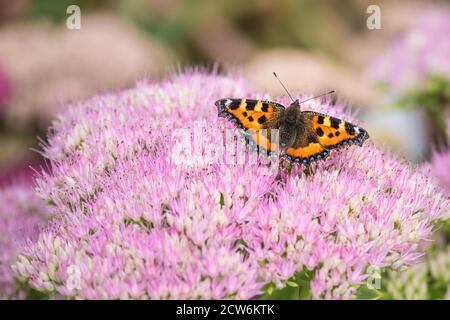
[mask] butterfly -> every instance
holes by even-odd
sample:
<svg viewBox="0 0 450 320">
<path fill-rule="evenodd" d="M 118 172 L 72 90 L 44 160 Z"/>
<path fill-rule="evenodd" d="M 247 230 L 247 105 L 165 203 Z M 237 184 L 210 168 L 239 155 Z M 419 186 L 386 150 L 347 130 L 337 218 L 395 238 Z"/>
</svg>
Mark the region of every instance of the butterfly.
<svg viewBox="0 0 450 320">
<path fill-rule="evenodd" d="M 353 144 L 362 145 L 369 136 L 365 130 L 357 126 L 343 120 L 327 115 L 311 111 L 301 111 L 300 106 L 304 101 L 295 100 L 286 108 L 281 104 L 275 102 L 249 99 L 236 99 L 228 98 L 215 101 L 218 111 L 218 116 L 229 119 L 245 132 L 247 141 L 259 150 L 264 149 L 270 152 L 280 152 L 282 156 L 292 162 L 306 164 L 319 159 L 324 159 L 329 155 L 330 150 Z M 271 130 L 278 129 L 278 143 L 274 143 Z"/>
</svg>

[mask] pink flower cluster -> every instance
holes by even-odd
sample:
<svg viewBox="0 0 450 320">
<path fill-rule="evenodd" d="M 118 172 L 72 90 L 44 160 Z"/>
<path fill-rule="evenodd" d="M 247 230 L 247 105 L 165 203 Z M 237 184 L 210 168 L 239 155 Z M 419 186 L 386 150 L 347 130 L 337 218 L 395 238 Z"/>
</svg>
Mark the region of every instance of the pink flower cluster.
<svg viewBox="0 0 450 320">
<path fill-rule="evenodd" d="M 27 241 L 36 240 L 39 233 L 39 229 L 48 217 L 48 209 L 44 202 L 35 194 L 33 189 L 20 184 L 17 184 L 0 190 L 0 270 L 0 299 L 13 299 L 24 298 L 25 292 L 19 289 L 15 286 L 15 277 L 11 266 L 14 262 L 18 252 Z"/>
<path fill-rule="evenodd" d="M 378 81 L 387 85 L 387 89 L 394 95 L 407 91 L 413 90 L 424 85 L 429 76 L 435 75 L 450 79 L 450 43 L 447 38 L 450 32 L 450 11 L 443 9 L 439 11 L 432 10 L 421 12 L 413 26 L 391 45 L 388 51 L 369 68 L 369 76 Z"/>
<path fill-rule="evenodd" d="M 51 163 L 51 172 L 42 174 L 37 181 L 37 191 L 51 206 L 55 217 L 35 242 L 26 246 L 14 266 L 17 277 L 38 290 L 73 298 L 196 299 L 257 298 L 270 283 L 280 288 L 299 270 L 312 270 L 311 290 L 314 298 L 351 298 L 367 276 L 368 266 L 398 268 L 416 262 L 421 254 L 419 242 L 430 237 L 433 221 L 441 217 L 449 207 L 449 201 L 440 194 L 425 171 L 410 166 L 368 142 L 363 146 L 332 153 L 328 159 L 312 166 L 313 173 L 304 172 L 301 166 L 279 173 L 268 170 L 263 164 L 202 163 L 203 159 L 217 151 L 223 142 L 223 130 L 234 128 L 226 119 L 218 118 L 214 100 L 227 97 L 247 97 L 270 98 L 246 87 L 244 80 L 237 76 L 230 77 L 193 70 L 186 73 L 174 75 L 158 84 L 144 81 L 129 90 L 99 95 L 68 108 L 52 126 L 44 152 Z M 179 128 L 193 133 L 200 124 L 201 134 L 193 139 L 200 145 L 198 161 L 190 165 L 181 165 L 172 159 L 178 146 L 174 133 Z M 321 102 L 316 100 L 304 104 L 302 108 L 322 112 L 353 121 L 342 103 Z"/>
</svg>

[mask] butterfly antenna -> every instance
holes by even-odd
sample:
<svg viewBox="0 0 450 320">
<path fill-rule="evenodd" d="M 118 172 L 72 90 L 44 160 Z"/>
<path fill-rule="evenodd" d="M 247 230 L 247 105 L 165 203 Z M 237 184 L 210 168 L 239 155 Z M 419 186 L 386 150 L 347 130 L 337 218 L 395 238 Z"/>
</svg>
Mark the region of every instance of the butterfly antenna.
<svg viewBox="0 0 450 320">
<path fill-rule="evenodd" d="M 315 96 L 304 100 L 299 102 L 299 104 L 301 104 L 307 101 L 321 97 L 326 95 L 331 94 L 335 92 L 336 91 L 332 90 L 331 91 Z"/>
<path fill-rule="evenodd" d="M 281 81 L 278 77 L 276 73 L 274 71 L 273 74 L 275 77 L 279 82 L 286 92 L 293 102 L 294 102 L 294 100 L 290 93 L 289 92 Z"/>
</svg>

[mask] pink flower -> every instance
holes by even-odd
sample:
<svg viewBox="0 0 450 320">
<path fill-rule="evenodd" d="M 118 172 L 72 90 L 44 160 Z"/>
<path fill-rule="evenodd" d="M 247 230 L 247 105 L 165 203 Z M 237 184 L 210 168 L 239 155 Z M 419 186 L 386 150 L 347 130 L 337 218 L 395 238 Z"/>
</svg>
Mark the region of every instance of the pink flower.
<svg viewBox="0 0 450 320">
<path fill-rule="evenodd" d="M 1 232 L 0 237 L 0 299 L 16 299 L 25 297 L 25 292 L 15 287 L 15 278 L 11 266 L 15 260 L 19 250 L 27 241 L 36 240 L 40 227 L 44 222 L 47 217 L 47 209 L 44 202 L 34 193 L 32 189 L 18 184 L 0 190 L 0 228 Z"/>
<path fill-rule="evenodd" d="M 399 268 L 418 261 L 419 241 L 429 238 L 434 220 L 442 217 L 449 204 L 423 169 L 414 168 L 369 143 L 332 153 L 327 160 L 313 165 L 313 174 L 305 174 L 301 165 L 281 174 L 262 163 L 224 161 L 223 147 L 226 129 L 234 129 L 232 124 L 217 116 L 214 100 L 227 97 L 248 97 L 269 98 L 269 96 L 249 90 L 242 78 L 192 70 L 157 83 L 142 81 L 129 90 L 101 95 L 67 108 L 54 124 L 44 151 L 51 164 L 51 172 L 42 174 L 37 181 L 38 194 L 52 204 L 55 217 L 35 242 L 26 246 L 15 265 L 16 275 L 37 290 L 78 298 L 193 299 L 253 298 L 263 293 L 263 289 L 269 282 L 280 288 L 298 271 L 306 269 L 313 273 L 312 290 L 313 298 L 350 298 L 367 276 L 368 266 Z M 302 107 L 353 121 L 342 103 L 310 101 Z M 246 160 L 254 155 L 245 151 Z"/>
</svg>

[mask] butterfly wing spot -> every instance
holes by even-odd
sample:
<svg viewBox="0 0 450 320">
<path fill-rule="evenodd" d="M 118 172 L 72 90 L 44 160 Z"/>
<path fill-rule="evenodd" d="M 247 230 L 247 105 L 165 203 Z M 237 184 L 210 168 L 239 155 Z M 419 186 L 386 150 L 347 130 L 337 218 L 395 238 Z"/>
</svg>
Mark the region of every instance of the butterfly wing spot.
<svg viewBox="0 0 450 320">
<path fill-rule="evenodd" d="M 335 129 L 339 129 L 341 121 L 342 120 L 333 117 L 329 117 L 330 125 L 331 127 Z"/>
<path fill-rule="evenodd" d="M 354 125 L 353 130 L 355 134 L 360 134 L 360 130 L 359 127 L 355 126 Z"/>
<path fill-rule="evenodd" d="M 320 115 L 316 117 L 316 122 L 319 124 L 324 124 L 324 116 Z"/>
<path fill-rule="evenodd" d="M 259 117 L 258 120 L 257 120 L 259 124 L 261 124 L 265 123 L 267 119 L 265 115 L 263 115 Z"/>
</svg>

